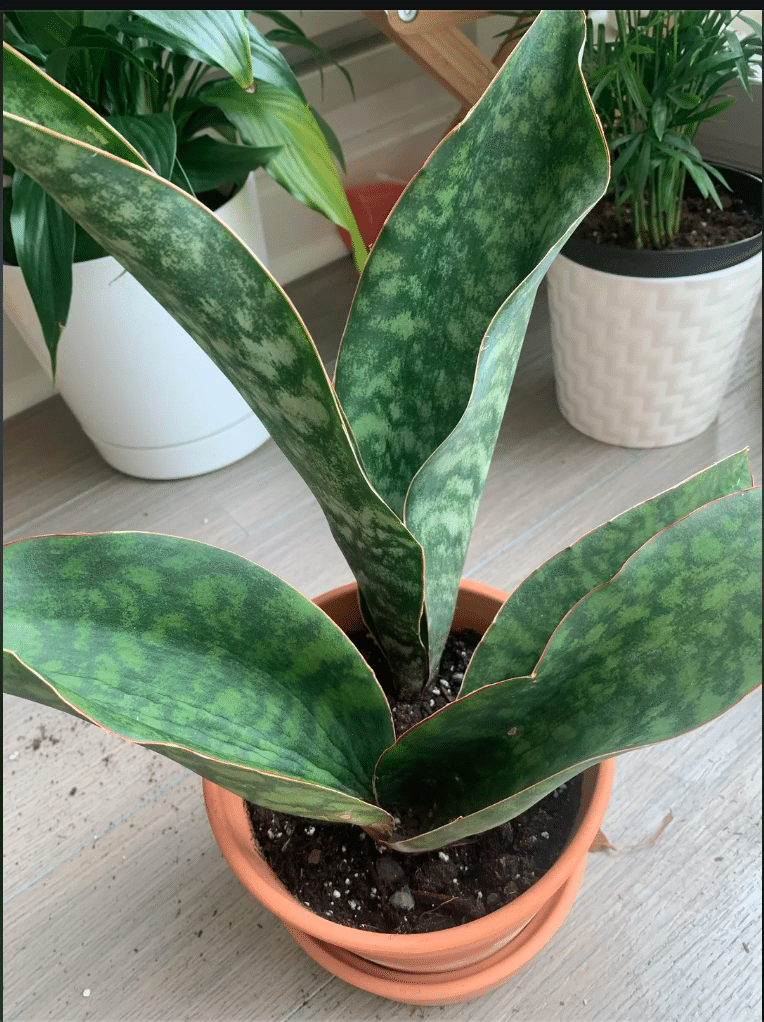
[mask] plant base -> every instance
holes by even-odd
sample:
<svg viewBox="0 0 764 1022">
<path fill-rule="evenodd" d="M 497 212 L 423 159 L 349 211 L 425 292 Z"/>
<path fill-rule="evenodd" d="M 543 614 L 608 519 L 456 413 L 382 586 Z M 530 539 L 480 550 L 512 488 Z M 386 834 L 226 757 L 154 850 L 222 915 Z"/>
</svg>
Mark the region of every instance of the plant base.
<svg viewBox="0 0 764 1022">
<path fill-rule="evenodd" d="M 602 823 L 612 788 L 615 761 L 611 759 L 589 768 L 582 775 L 581 805 L 568 842 L 562 854 L 536 883 L 512 902 L 476 920 L 448 929 L 424 934 L 375 933 L 341 925 L 316 914 L 291 895 L 274 874 L 256 847 L 245 800 L 205 779 L 203 783 L 205 805 L 215 840 L 236 877 L 262 904 L 280 918 L 297 942 L 331 971 L 356 986 L 403 1003 L 444 1004 L 474 998 L 498 986 L 530 960 L 552 936 L 565 917 L 581 883 L 586 857 Z M 507 597 L 500 590 L 462 579 L 453 624 L 455 630 L 474 629 L 482 635 Z M 362 628 L 356 585 L 346 585 L 314 600 L 348 635 Z"/>
</svg>

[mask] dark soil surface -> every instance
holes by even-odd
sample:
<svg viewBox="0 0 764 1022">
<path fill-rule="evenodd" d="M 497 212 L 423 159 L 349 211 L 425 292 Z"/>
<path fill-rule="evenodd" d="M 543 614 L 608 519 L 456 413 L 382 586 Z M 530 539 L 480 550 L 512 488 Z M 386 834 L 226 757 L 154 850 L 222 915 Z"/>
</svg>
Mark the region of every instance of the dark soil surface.
<svg viewBox="0 0 764 1022">
<path fill-rule="evenodd" d="M 711 199 L 693 198 L 683 199 L 680 232 L 664 250 L 701 249 L 728 244 L 753 237 L 762 230 L 761 216 L 744 205 L 743 201 L 718 189 L 722 207 L 721 211 Z M 636 248 L 632 232 L 632 219 L 630 202 L 621 207 L 621 222 L 616 218 L 614 202 L 606 197 L 599 202 L 574 232 L 575 236 L 602 244 L 608 244 L 623 248 Z"/>
<path fill-rule="evenodd" d="M 371 931 L 393 933 L 421 933 L 445 929 L 476 919 L 507 904 L 537 881 L 558 858 L 566 844 L 580 804 L 581 779 L 579 775 L 507 824 L 434 852 L 406 855 L 380 847 L 359 827 L 313 821 L 248 805 L 253 831 L 264 857 L 284 885 L 307 907 L 335 922 Z M 473 632 L 450 636 L 437 678 L 427 685 L 418 703 L 397 705 L 389 694 L 397 735 L 454 699 L 478 637 Z M 357 636 L 352 638 L 370 661 L 376 657 L 371 640 Z"/>
</svg>

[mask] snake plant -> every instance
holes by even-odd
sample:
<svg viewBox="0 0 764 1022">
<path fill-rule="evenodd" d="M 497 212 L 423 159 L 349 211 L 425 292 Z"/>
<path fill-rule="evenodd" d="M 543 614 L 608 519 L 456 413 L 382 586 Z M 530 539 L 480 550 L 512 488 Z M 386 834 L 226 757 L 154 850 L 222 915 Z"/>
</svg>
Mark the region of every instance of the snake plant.
<svg viewBox="0 0 764 1022">
<path fill-rule="evenodd" d="M 616 754 L 680 734 L 722 713 L 759 683 L 761 500 L 742 452 L 618 517 L 550 559 L 513 592 L 482 639 L 455 701 L 396 739 L 384 690 L 360 653 L 322 611 L 277 577 L 236 554 L 194 541 L 144 533 L 50 536 L 13 542 L 4 548 L 5 690 L 78 716 L 175 760 L 256 804 L 316 819 L 353 822 L 400 851 L 434 849 L 510 819 L 583 768 Z M 9 48 L 5 50 L 4 146 L 9 159 L 45 190 L 166 307 L 235 384 L 317 498 L 358 583 L 363 618 L 387 659 L 401 700 L 413 697 L 436 668 L 448 636 L 466 550 L 537 287 L 558 250 L 608 186 L 608 151 L 579 69 L 585 22 L 580 11 L 543 12 L 470 114 L 445 138 L 407 188 L 382 230 L 361 276 L 331 382 L 303 323 L 280 287 L 238 238 L 192 196 L 157 175 L 109 124 Z M 413 837 L 395 831 L 395 814 L 409 808 L 425 823 Z"/>
</svg>

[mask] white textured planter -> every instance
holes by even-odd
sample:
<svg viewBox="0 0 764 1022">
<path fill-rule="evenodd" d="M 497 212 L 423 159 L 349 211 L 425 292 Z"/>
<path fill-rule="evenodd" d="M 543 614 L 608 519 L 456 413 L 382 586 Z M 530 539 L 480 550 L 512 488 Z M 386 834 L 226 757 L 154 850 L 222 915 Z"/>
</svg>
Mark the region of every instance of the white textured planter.
<svg viewBox="0 0 764 1022">
<path fill-rule="evenodd" d="M 106 257 L 75 264 L 71 311 L 58 348 L 57 389 L 101 455 L 111 466 L 127 474 L 148 479 L 175 479 L 198 475 L 223 467 L 247 455 L 268 438 L 268 432 L 228 380 L 182 328 L 114 258 Z M 47 374 L 51 376 L 50 361 L 37 318 L 19 267 L 3 266 L 4 308 Z M 251 174 L 244 187 L 215 213 L 241 237 L 264 264 L 268 262 L 254 178 Z"/>
<path fill-rule="evenodd" d="M 679 443 L 700 434 L 715 420 L 761 288 L 761 252 L 736 265 L 704 274 L 670 278 L 629 277 L 598 271 L 558 254 L 547 274 L 557 399 L 563 416 L 580 432 L 606 443 L 638 448 L 660 447 Z"/>
</svg>

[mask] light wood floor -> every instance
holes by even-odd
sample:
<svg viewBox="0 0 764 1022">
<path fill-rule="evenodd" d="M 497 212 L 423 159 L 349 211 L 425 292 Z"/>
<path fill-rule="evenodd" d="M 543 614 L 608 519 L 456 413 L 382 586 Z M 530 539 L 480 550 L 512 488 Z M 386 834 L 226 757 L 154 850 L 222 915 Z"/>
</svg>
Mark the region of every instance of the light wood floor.
<svg viewBox="0 0 764 1022">
<path fill-rule="evenodd" d="M 221 858 L 206 822 L 199 779 L 178 765 L 72 719 L 11 697 L 4 697 L 5 1020 L 192 1021 L 196 1022 L 338 1020 L 542 1020 L 546 1022 L 760 1022 L 761 1009 L 760 770 L 760 696 L 757 692 L 717 721 L 683 738 L 621 757 L 603 831 L 618 850 L 591 854 L 581 893 L 562 929 L 530 965 L 499 991 L 462 1006 L 415 1009 L 360 992 L 321 970 L 294 944 L 280 924 L 244 892 Z M 139 529 L 176 534 L 217 544 L 258 561 L 311 597 L 351 578 L 309 491 L 272 442 L 231 467 L 197 479 L 146 483 L 117 473 L 104 464 L 61 401 L 54 398 L 8 421 L 5 430 L 5 539 L 57 532 Z M 467 558 L 466 574 L 509 591 L 539 563 L 590 528 L 747 445 L 758 481 L 761 477 L 760 314 L 754 323 L 716 424 L 694 441 L 671 448 L 639 452 L 600 444 L 577 433 L 562 419 L 555 405 L 546 300 L 541 290 Z M 287 288 L 330 362 L 355 288 L 353 267 L 345 259 Z M 674 818 L 652 842 L 669 812 Z"/>
</svg>

